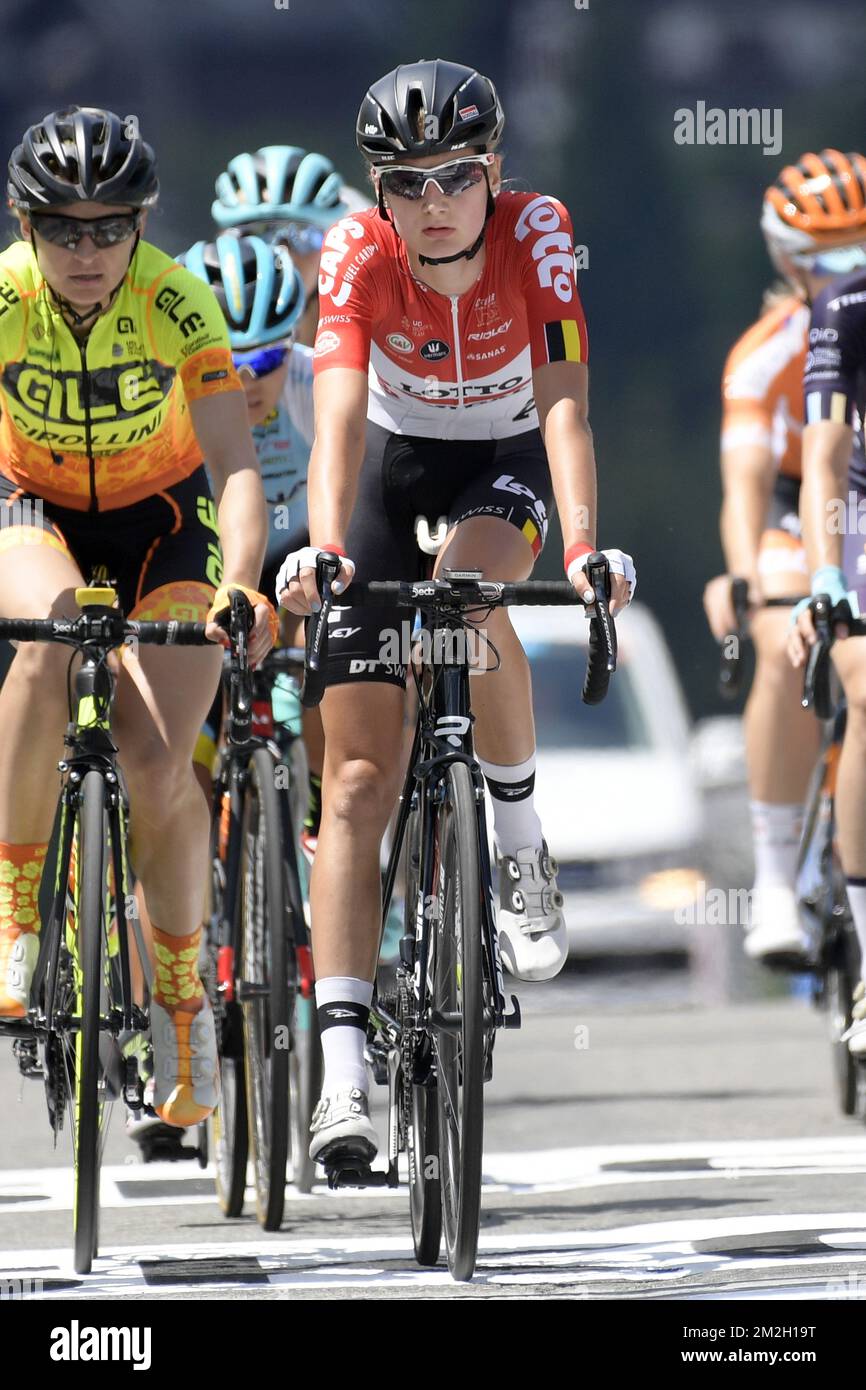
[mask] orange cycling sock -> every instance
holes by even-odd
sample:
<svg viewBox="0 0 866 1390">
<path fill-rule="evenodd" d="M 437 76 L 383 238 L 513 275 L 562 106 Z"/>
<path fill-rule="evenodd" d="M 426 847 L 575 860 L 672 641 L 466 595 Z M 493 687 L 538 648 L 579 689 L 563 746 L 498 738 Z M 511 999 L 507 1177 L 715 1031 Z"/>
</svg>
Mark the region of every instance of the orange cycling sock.
<svg viewBox="0 0 866 1390">
<path fill-rule="evenodd" d="M 35 844 L 13 844 L 0 841 L 0 934 L 5 935 L 14 930 L 16 936 L 24 931 L 38 933 L 40 925 L 38 910 L 38 896 L 44 863 L 48 847 L 47 843 Z"/>
<path fill-rule="evenodd" d="M 36 946 L 40 925 L 38 906 L 39 890 L 48 844 L 14 844 L 0 841 L 0 1016 L 23 1016 L 26 1012 L 26 997 L 29 991 L 29 976 L 35 961 Z M 16 944 L 22 936 L 30 937 L 34 944 L 25 950 Z M 23 973 L 25 963 L 30 968 Z"/>
<path fill-rule="evenodd" d="M 156 965 L 153 997 L 155 1001 L 168 1010 L 182 1009 L 191 1012 L 197 1012 L 203 1004 L 204 992 L 198 969 L 201 934 L 200 927 L 187 936 L 174 936 L 164 932 L 153 925 L 154 952 Z"/>
</svg>

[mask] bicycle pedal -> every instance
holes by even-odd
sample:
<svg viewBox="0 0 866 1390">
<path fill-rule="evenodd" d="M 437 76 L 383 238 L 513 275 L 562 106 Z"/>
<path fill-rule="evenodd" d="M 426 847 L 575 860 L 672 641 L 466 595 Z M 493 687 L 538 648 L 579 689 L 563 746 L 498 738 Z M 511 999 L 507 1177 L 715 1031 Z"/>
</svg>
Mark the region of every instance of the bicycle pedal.
<svg viewBox="0 0 866 1390">
<path fill-rule="evenodd" d="M 347 1160 L 344 1164 L 324 1165 L 329 1189 L 334 1190 L 350 1187 L 360 1188 L 373 1187 L 397 1187 L 399 1183 L 396 1163 L 389 1165 L 388 1169 L 375 1169 L 365 1162 L 351 1162 Z"/>
<path fill-rule="evenodd" d="M 388 1049 L 382 1049 L 379 1045 L 373 1044 L 365 1046 L 364 1057 L 372 1072 L 374 1082 L 378 1085 L 388 1085 L 387 1059 Z"/>
<path fill-rule="evenodd" d="M 40 1081 L 45 1079 L 45 1073 L 37 1054 L 36 1040 L 31 1038 L 18 1038 L 13 1041 L 13 1053 L 16 1059 L 21 1076 L 30 1079 Z"/>
<path fill-rule="evenodd" d="M 154 1129 L 139 1138 L 132 1136 L 141 1148 L 143 1163 L 158 1161 L 171 1162 L 197 1159 L 199 1155 L 198 1148 L 185 1148 L 182 1142 L 182 1133 L 174 1131 L 175 1127 L 166 1125 Z"/>
<path fill-rule="evenodd" d="M 520 1029 L 522 1026 L 522 1016 L 518 997 L 512 993 L 511 998 L 512 1012 L 508 1013 L 503 1016 L 503 1026 L 507 1029 Z"/>
</svg>

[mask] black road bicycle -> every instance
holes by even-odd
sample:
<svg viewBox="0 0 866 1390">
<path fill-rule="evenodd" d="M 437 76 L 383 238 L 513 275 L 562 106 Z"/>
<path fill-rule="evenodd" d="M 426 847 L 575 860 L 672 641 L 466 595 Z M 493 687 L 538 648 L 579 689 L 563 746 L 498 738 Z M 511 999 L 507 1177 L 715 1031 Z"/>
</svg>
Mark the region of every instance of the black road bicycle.
<svg viewBox="0 0 866 1390">
<path fill-rule="evenodd" d="M 12 1036 L 21 1072 L 44 1080 L 49 1119 L 56 1141 L 68 1118 L 72 1141 L 74 1173 L 74 1266 L 77 1273 L 89 1273 L 98 1251 L 100 1167 L 113 1103 L 122 1098 L 131 1110 L 141 1111 L 144 1088 L 136 1054 L 125 1055 L 124 1040 L 149 1031 L 149 1001 L 152 973 L 131 886 L 128 850 L 129 806 L 109 724 L 116 679 L 109 663 L 110 652 L 130 644 L 206 645 L 204 623 L 128 621 L 115 605 L 114 588 L 93 585 L 75 590 L 81 613 L 75 619 L 0 620 L 0 638 L 21 642 L 46 641 L 67 645 L 82 658 L 69 699 L 70 719 L 65 738 L 53 898 L 47 922 L 43 923 L 28 1015 L 20 1020 L 0 1020 L 0 1032 Z M 147 986 L 141 1006 L 133 1000 L 129 949 L 134 940 Z"/>
<path fill-rule="evenodd" d="M 861 976 L 860 950 L 847 899 L 845 880 L 836 843 L 835 798 L 836 777 L 846 723 L 846 704 L 833 675 L 830 658 L 834 621 L 846 621 L 853 636 L 866 633 L 866 623 L 852 619 L 847 602 L 831 611 L 827 597 L 820 596 L 811 603 L 818 640 L 810 650 L 804 677 L 803 706 L 812 709 L 824 725 L 824 746 L 808 793 L 798 862 L 797 894 L 800 913 L 809 924 L 817 943 L 812 1002 L 827 1011 L 837 1102 L 843 1114 L 866 1116 L 866 1065 L 852 1055 L 842 1038 L 852 1022 L 852 996 Z"/>
<path fill-rule="evenodd" d="M 289 734 L 274 725 L 271 703 L 272 681 L 277 675 L 298 670 L 299 652 L 273 651 L 253 673 L 247 660 L 247 637 L 253 614 L 245 595 L 234 592 L 228 624 L 230 651 L 226 662 L 227 718 L 213 787 L 207 983 L 216 1013 L 223 1095 L 212 1119 L 218 1198 L 225 1216 L 239 1216 L 243 1208 L 248 1158 L 252 1160 L 258 1220 L 266 1230 L 277 1230 L 282 1222 L 287 1175 L 303 1191 L 309 1191 L 315 1174 L 308 1153 L 308 1128 L 321 1084 L 321 1053 L 313 998 L 312 965 L 298 866 L 293 797 L 300 794 Z"/>
<path fill-rule="evenodd" d="M 380 582 L 353 584 L 339 600 L 340 605 L 368 604 L 399 615 L 421 611 L 421 627 L 412 666 L 418 694 L 418 720 L 384 884 L 383 929 L 401 861 L 406 883 L 405 925 L 395 982 L 373 998 L 367 1052 L 377 1081 L 389 1087 L 388 1169 L 372 1170 L 348 1142 L 326 1169 L 331 1187 L 398 1184 L 398 1154 L 407 1154 L 411 1218 L 416 1256 L 423 1266 L 438 1262 L 443 1226 L 449 1269 L 456 1280 L 471 1279 L 476 1263 L 480 1219 L 483 1139 L 483 1083 L 491 1078 L 496 1030 L 521 1026 L 517 996 L 506 998 L 494 910 L 482 774 L 473 750 L 468 631 L 497 606 L 581 603 L 567 582 L 498 583 L 482 580 L 480 572 L 445 570 L 441 578 L 412 583 Z M 582 699 L 595 704 L 603 698 L 616 663 L 616 636 L 608 608 L 609 572 L 605 556 L 591 555 L 586 571 L 595 595 L 590 632 L 590 657 Z M 340 560 L 324 555 L 317 566 L 322 607 L 308 624 L 305 705 L 321 700 L 332 583 Z"/>
</svg>

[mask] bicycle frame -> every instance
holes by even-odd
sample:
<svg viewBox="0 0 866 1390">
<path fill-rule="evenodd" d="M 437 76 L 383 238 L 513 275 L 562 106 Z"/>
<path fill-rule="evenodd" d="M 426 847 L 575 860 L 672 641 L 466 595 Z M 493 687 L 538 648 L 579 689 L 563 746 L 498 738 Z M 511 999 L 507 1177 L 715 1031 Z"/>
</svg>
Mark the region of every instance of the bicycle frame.
<svg viewBox="0 0 866 1390">
<path fill-rule="evenodd" d="M 235 966 L 238 956 L 238 942 L 235 938 L 240 888 L 240 814 L 252 753 L 261 746 L 270 752 L 276 766 L 283 762 L 283 751 L 275 741 L 272 713 L 269 719 L 261 717 L 263 703 L 271 699 L 270 684 L 264 670 L 251 672 L 246 665 L 246 631 L 233 619 L 234 644 L 224 679 L 229 691 L 229 713 L 216 784 L 220 797 L 228 797 L 228 823 L 225 830 L 224 858 L 222 818 L 220 822 L 220 859 L 224 866 L 225 879 L 222 897 L 223 915 L 215 925 L 218 948 L 217 987 L 224 1003 L 235 1003 Z M 311 992 L 312 965 L 309 941 L 305 932 L 305 939 L 292 941 L 297 961 L 299 987 L 307 998 Z M 281 800 L 285 816 L 284 836 L 289 845 L 294 841 L 288 803 Z M 292 918 L 303 922 L 299 899 Z M 295 893 L 294 875 L 289 875 L 288 891 Z M 254 733 L 257 723 L 267 731 Z M 273 667 L 279 670 L 282 663 L 275 661 Z"/>
<path fill-rule="evenodd" d="M 109 717 L 115 680 L 105 662 L 105 651 L 95 644 L 84 647 L 84 660 L 75 677 L 73 715 L 64 740 L 68 752 L 59 765 L 62 776 L 57 856 L 52 906 L 45 929 L 40 936 L 40 947 L 33 982 L 34 998 L 45 983 L 44 1005 L 33 1021 L 37 1034 L 46 1035 L 61 1027 L 67 1032 L 79 1031 L 80 1018 L 57 1016 L 57 994 L 64 944 L 75 960 L 76 943 L 65 940 L 67 896 L 72 859 L 75 816 L 84 779 L 89 771 L 98 771 L 104 783 L 117 921 L 117 947 L 121 1008 L 102 1020 L 102 1027 L 116 1039 L 121 1031 L 138 1031 L 147 1026 L 146 1013 L 133 1002 L 128 929 L 133 931 L 148 990 L 152 985 L 152 973 L 134 901 L 129 892 L 129 869 L 127 855 L 128 804 L 116 769 L 117 748 L 110 735 Z M 73 872 L 77 875 L 81 866 L 74 864 Z"/>
<path fill-rule="evenodd" d="M 458 661 L 436 667 L 424 667 L 419 689 L 419 714 L 384 881 L 383 898 L 383 922 L 387 917 L 409 816 L 414 804 L 420 806 L 423 879 L 419 882 L 415 916 L 414 990 L 418 1017 L 427 1017 L 430 995 L 428 933 L 426 928 L 431 906 L 437 899 L 433 884 L 435 819 L 430 808 L 441 797 L 444 773 L 450 763 L 463 760 L 469 767 L 475 793 L 482 890 L 482 917 L 483 947 L 495 993 L 489 1020 L 495 1026 L 520 1027 L 520 1013 L 517 997 L 511 996 L 512 1011 L 507 1012 L 503 973 L 494 913 L 492 877 L 487 834 L 483 775 L 474 755 L 468 659 L 464 648 Z M 449 634 L 466 630 L 460 619 L 430 622 L 423 614 L 421 627 L 431 633 L 433 651 L 455 651 L 463 645 L 449 641 Z M 411 939 L 403 938 L 400 958 L 408 968 L 412 965 Z M 424 692 L 424 675 L 430 676 L 430 690 Z"/>
</svg>

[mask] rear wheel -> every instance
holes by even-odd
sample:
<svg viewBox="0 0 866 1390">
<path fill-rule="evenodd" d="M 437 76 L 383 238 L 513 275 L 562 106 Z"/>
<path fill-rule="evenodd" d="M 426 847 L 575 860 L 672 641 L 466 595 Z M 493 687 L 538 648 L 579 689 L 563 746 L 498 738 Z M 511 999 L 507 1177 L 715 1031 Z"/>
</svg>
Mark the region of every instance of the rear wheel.
<svg viewBox="0 0 866 1390">
<path fill-rule="evenodd" d="M 408 982 L 398 976 L 397 1015 L 404 1031 L 401 1062 L 403 1118 L 408 1164 L 411 1221 L 416 1259 L 423 1267 L 436 1265 L 439 1258 L 442 1235 L 442 1205 L 439 1163 L 439 1126 L 436 1088 L 414 1084 L 416 1040 L 414 996 Z M 404 935 L 415 936 L 415 919 L 419 886 L 421 816 L 416 807 L 410 814 L 405 835 L 405 861 Z M 435 951 L 435 940 L 430 940 L 430 949 Z M 429 1080 L 429 1066 L 431 1059 L 426 1059 Z"/>
<path fill-rule="evenodd" d="M 449 1268 L 455 1280 L 470 1280 L 475 1268 L 480 1219 L 483 1136 L 483 1091 L 484 1051 L 480 874 L 476 805 L 470 773 L 465 763 L 453 763 L 448 769 L 445 802 L 437 809 L 437 874 L 433 885 L 437 907 L 433 1029 L 436 1042 L 440 1164 L 443 1219 Z"/>
</svg>

